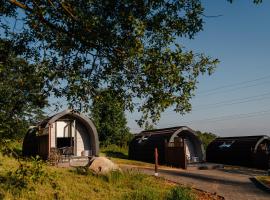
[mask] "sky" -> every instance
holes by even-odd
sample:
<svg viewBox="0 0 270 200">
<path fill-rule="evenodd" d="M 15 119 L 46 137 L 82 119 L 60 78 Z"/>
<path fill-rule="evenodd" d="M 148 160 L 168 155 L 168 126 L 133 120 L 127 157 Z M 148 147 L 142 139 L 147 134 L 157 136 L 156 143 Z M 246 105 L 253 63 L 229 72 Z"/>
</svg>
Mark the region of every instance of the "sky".
<svg viewBox="0 0 270 200">
<path fill-rule="evenodd" d="M 183 116 L 174 112 L 170 109 L 163 113 L 159 122 L 155 127 L 162 128 L 185 125 L 195 130 L 212 132 L 220 136 L 270 135 L 270 14 L 269 10 L 270 6 L 270 1 L 265 1 L 259 5 L 254 5 L 251 0 L 239 0 L 231 4 L 226 1 L 206 0 L 202 1 L 205 8 L 205 15 L 210 16 L 220 16 L 218 17 L 205 17 L 204 31 L 198 33 L 194 40 L 179 38 L 179 42 L 185 46 L 187 50 L 193 50 L 199 53 L 203 53 L 214 58 L 218 58 L 220 62 L 214 74 L 210 76 L 205 75 L 199 78 L 198 88 L 192 101 L 193 111 Z M 135 112 L 131 114 L 127 112 L 128 124 L 132 132 L 138 132 L 141 130 L 134 120 L 139 118 L 140 114 Z"/>
<path fill-rule="evenodd" d="M 199 78 L 198 88 L 195 92 L 195 96 L 191 101 L 193 108 L 192 112 L 183 116 L 174 112 L 170 109 L 163 113 L 159 122 L 157 123 L 156 128 L 163 128 L 186 125 L 195 130 L 211 132 L 221 136 L 261 135 L 262 134 L 270 136 L 270 10 L 270 1 L 264 0 L 262 4 L 258 5 L 253 4 L 251 0 L 238 0 L 231 4 L 224 0 L 203 0 L 202 2 L 205 8 L 205 16 L 218 16 L 216 17 L 204 17 L 204 30 L 197 34 L 196 38 L 192 40 L 179 37 L 178 42 L 183 45 L 188 50 L 192 50 L 198 53 L 203 53 L 214 58 L 218 58 L 220 62 L 214 74 L 210 76 L 204 75 Z M 129 127 L 132 133 L 137 133 L 141 131 L 135 120 L 140 118 L 140 113 L 134 112 L 132 113 L 126 112 Z M 54 111 L 50 109 L 46 112 L 51 115 Z"/>
</svg>

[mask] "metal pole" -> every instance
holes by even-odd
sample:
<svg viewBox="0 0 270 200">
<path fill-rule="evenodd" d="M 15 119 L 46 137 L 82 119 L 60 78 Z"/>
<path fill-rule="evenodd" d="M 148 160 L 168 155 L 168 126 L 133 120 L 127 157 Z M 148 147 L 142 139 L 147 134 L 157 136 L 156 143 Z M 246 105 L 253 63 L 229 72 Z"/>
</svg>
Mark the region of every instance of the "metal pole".
<svg viewBox="0 0 270 200">
<path fill-rule="evenodd" d="M 159 149 L 155 148 L 155 176 L 158 176 L 158 150 Z"/>
</svg>

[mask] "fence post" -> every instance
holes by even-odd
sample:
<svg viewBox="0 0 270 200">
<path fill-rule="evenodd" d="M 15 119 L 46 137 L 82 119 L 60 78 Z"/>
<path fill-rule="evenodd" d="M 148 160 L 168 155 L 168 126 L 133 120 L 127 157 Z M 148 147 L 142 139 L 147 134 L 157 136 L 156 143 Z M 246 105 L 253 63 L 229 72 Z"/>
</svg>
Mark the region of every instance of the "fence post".
<svg viewBox="0 0 270 200">
<path fill-rule="evenodd" d="M 159 149 L 155 148 L 155 176 L 158 176 L 158 150 Z"/>
</svg>

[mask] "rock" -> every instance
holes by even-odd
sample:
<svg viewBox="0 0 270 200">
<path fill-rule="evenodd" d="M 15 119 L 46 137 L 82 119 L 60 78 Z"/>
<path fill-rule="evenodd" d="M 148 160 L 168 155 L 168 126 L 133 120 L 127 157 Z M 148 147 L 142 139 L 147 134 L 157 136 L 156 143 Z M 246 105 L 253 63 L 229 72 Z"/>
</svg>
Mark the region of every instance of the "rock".
<svg viewBox="0 0 270 200">
<path fill-rule="evenodd" d="M 71 167 L 85 167 L 89 166 L 88 163 L 89 165 L 89 161 L 88 157 L 74 157 L 70 159 L 69 164 Z"/>
<path fill-rule="evenodd" d="M 112 162 L 112 161 L 105 157 L 96 157 L 93 161 L 89 167 L 89 169 L 93 171 L 94 173 L 99 174 L 106 174 L 112 171 L 121 171 L 121 170 L 118 165 Z"/>
</svg>

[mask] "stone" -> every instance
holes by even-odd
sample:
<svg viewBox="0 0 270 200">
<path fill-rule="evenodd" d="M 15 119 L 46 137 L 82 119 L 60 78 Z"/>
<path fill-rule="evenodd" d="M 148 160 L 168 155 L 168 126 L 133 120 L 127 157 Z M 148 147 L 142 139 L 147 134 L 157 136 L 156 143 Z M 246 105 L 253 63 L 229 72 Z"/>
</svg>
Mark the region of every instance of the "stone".
<svg viewBox="0 0 270 200">
<path fill-rule="evenodd" d="M 112 171 L 121 171 L 121 170 L 118 165 L 112 162 L 112 161 L 105 157 L 95 157 L 90 166 L 89 167 L 90 170 L 97 174 L 103 174 L 103 175 L 108 173 Z"/>
<path fill-rule="evenodd" d="M 90 162 L 88 157 L 74 157 L 70 159 L 69 164 L 71 167 L 87 167 L 89 163 Z"/>
</svg>

